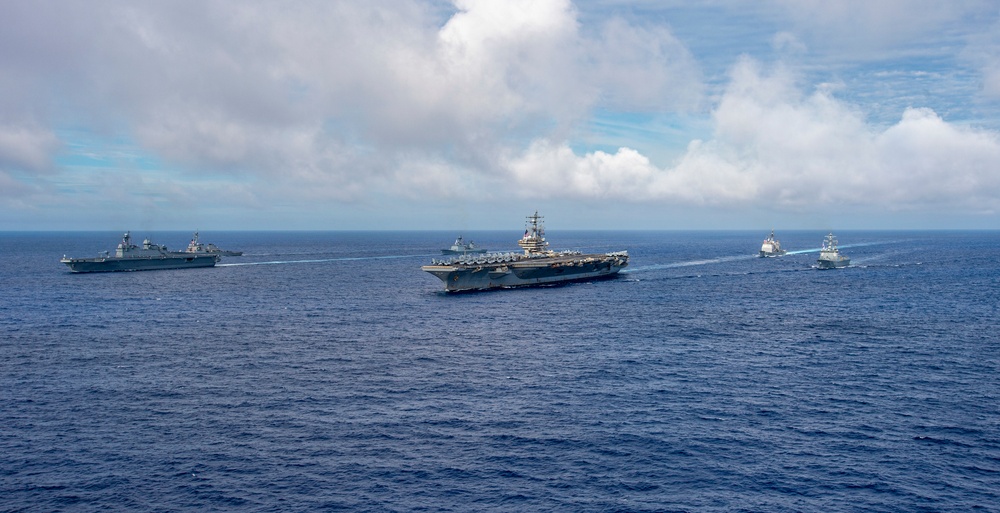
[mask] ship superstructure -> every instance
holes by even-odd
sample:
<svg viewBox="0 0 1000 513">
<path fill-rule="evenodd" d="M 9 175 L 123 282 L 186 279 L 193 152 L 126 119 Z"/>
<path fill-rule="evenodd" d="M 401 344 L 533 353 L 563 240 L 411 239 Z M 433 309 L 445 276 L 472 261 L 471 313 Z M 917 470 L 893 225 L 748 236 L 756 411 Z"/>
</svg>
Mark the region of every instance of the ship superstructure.
<svg viewBox="0 0 1000 513">
<path fill-rule="evenodd" d="M 208 254 L 212 255 L 227 256 L 242 256 L 243 252 L 239 251 L 224 250 L 211 243 L 204 243 L 199 241 L 199 232 L 195 231 L 193 237 L 184 252 L 191 253 Z"/>
<path fill-rule="evenodd" d="M 846 255 L 840 253 L 838 247 L 838 242 L 832 233 L 828 234 L 823 242 L 819 257 L 817 261 L 817 265 L 819 269 L 832 269 L 846 267 L 850 264 L 850 258 Z"/>
<path fill-rule="evenodd" d="M 113 256 L 107 251 L 101 253 L 98 257 L 88 258 L 74 258 L 63 256 L 60 262 L 66 264 L 73 273 L 174 269 L 212 267 L 217 263 L 220 257 L 216 254 L 204 254 L 170 251 L 164 246 L 152 243 L 147 237 L 141 247 L 132 243 L 130 232 L 126 232 L 117 247 Z"/>
<path fill-rule="evenodd" d="M 544 235 L 543 218 L 536 211 L 528 220 L 524 235 L 517 243 L 523 249 L 523 253 L 511 252 L 502 253 L 468 254 L 441 261 L 435 260 L 421 269 L 438 277 L 444 283 L 446 291 L 465 291 L 538 285 L 612 277 L 628 265 L 628 252 L 624 251 L 598 254 L 584 254 L 578 251 L 550 251 Z"/>
<path fill-rule="evenodd" d="M 773 228 L 770 235 L 764 239 L 759 254 L 760 257 L 775 257 L 784 255 L 787 251 L 782 248 L 780 242 L 775 237 Z"/>
</svg>

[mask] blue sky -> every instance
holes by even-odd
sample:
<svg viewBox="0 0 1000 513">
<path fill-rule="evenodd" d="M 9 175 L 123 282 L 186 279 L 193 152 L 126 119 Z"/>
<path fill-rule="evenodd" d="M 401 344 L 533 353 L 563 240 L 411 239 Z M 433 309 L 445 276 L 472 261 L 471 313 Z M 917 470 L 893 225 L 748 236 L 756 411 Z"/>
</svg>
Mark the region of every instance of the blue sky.
<svg viewBox="0 0 1000 513">
<path fill-rule="evenodd" d="M 994 1 L 854 0 L 668 1 L 570 0 L 440 1 L 66 1 L 0 3 L 0 230 L 519 229 L 525 216 L 538 209 L 553 229 L 998 229 L 1000 222 L 1000 7 Z"/>
</svg>

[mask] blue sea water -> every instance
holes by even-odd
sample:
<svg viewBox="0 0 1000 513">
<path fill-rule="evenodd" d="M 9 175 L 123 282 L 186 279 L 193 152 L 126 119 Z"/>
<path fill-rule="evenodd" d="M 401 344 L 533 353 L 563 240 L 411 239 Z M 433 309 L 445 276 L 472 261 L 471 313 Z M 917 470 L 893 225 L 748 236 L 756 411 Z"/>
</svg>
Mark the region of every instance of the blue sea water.
<svg viewBox="0 0 1000 513">
<path fill-rule="evenodd" d="M 615 280 L 468 294 L 445 294 L 438 279 L 419 270 L 455 238 L 445 232 L 204 232 L 203 241 L 247 252 L 210 269 L 75 275 L 57 261 L 64 254 L 87 257 L 114 246 L 119 233 L 0 233 L 0 511 L 444 511 L 937 512 L 1000 511 L 1000 232 L 838 232 L 842 251 L 854 259 L 850 268 L 828 271 L 812 269 L 824 232 L 777 232 L 789 255 L 776 259 L 754 258 L 764 232 L 549 232 L 554 249 L 629 250 L 632 265 Z M 515 231 L 464 234 L 491 249 L 514 250 Z M 154 242 L 183 247 L 189 233 L 155 233 Z"/>
</svg>

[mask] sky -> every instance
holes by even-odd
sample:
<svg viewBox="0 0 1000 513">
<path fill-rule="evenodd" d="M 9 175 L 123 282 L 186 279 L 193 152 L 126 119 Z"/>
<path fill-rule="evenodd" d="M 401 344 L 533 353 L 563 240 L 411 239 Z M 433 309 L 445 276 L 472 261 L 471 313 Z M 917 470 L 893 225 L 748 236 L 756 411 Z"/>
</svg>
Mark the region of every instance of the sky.
<svg viewBox="0 0 1000 513">
<path fill-rule="evenodd" d="M 989 1 L 889 0 L 632 0 L 322 0 L 0 1 L 0 230 L 522 230 L 525 217 L 537 210 L 555 229 L 738 229 L 743 230 L 1000 229 L 1000 3 Z"/>
</svg>

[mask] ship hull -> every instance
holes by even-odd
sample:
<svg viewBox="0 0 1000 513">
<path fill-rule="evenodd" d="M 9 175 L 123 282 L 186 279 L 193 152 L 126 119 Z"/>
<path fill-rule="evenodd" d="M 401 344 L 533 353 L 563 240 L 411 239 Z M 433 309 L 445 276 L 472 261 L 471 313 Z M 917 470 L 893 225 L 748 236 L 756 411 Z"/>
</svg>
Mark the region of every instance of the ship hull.
<svg viewBox="0 0 1000 513">
<path fill-rule="evenodd" d="M 72 273 L 136 271 L 214 267 L 219 258 L 215 255 L 185 255 L 181 256 L 123 258 L 108 257 L 104 258 L 65 258 L 60 261 L 67 265 Z"/>
<path fill-rule="evenodd" d="M 242 256 L 244 252 L 240 251 L 218 250 L 201 251 L 195 250 L 186 250 L 185 253 L 196 255 L 219 256 Z"/>
<path fill-rule="evenodd" d="M 846 267 L 850 265 L 850 258 L 844 258 L 842 259 L 833 260 L 823 259 L 819 259 L 817 262 L 817 267 L 820 269 L 831 269 L 842 268 Z"/>
<path fill-rule="evenodd" d="M 597 255 L 577 255 L 571 258 L 540 258 L 501 264 L 471 265 L 431 265 L 422 267 L 423 270 L 438 277 L 445 284 L 445 290 L 450 292 L 469 291 L 535 286 L 615 277 L 627 264 L 627 259 Z"/>
</svg>

